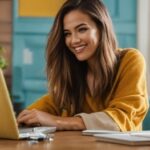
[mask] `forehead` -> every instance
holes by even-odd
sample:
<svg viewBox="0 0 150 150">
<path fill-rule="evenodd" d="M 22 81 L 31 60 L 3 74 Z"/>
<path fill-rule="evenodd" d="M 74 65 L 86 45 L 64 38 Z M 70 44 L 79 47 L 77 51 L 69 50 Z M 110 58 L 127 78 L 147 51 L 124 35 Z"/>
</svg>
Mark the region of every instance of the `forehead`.
<svg viewBox="0 0 150 150">
<path fill-rule="evenodd" d="M 92 25 L 96 26 L 95 22 L 92 20 L 90 16 L 85 13 L 81 12 L 83 11 L 78 10 L 74 10 L 68 13 L 64 16 L 63 25 L 64 23 L 64 28 L 67 29 L 74 27 L 80 24 L 84 24 L 94 26 Z"/>
</svg>

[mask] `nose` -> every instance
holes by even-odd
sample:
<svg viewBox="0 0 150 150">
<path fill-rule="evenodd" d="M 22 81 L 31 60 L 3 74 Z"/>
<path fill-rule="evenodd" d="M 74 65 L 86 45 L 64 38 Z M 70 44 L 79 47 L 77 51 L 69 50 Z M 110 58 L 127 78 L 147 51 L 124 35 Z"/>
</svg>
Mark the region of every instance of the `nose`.
<svg viewBox="0 0 150 150">
<path fill-rule="evenodd" d="M 71 44 L 76 44 L 80 42 L 81 41 L 80 37 L 76 34 L 72 34 L 71 39 Z"/>
</svg>

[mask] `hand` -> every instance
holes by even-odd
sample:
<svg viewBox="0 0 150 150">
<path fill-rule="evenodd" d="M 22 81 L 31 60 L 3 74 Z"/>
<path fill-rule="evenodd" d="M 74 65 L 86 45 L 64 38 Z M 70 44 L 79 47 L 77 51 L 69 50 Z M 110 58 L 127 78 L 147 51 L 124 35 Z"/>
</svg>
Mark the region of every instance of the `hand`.
<svg viewBox="0 0 150 150">
<path fill-rule="evenodd" d="M 56 130 L 81 130 L 86 129 L 86 128 L 82 119 L 83 118 L 77 117 L 65 117 L 55 116 L 45 112 L 37 110 L 38 109 L 34 109 L 30 110 L 25 110 L 20 113 L 17 119 L 18 124 L 24 123 L 25 125 L 30 126 L 36 125 L 47 126 L 54 126 L 58 129 Z"/>
<path fill-rule="evenodd" d="M 56 126 L 56 119 L 55 117 L 57 116 L 54 116 L 48 113 L 41 111 L 40 111 L 36 109 L 28 110 L 26 109 L 22 111 L 17 118 L 18 125 L 19 124 L 21 124 L 22 123 L 28 126 L 39 126 L 37 125 L 46 126 Z"/>
</svg>

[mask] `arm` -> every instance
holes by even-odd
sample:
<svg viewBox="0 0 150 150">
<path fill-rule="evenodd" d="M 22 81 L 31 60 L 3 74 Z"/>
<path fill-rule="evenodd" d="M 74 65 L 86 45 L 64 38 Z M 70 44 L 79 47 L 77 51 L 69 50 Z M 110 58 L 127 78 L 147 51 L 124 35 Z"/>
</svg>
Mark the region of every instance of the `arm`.
<svg viewBox="0 0 150 150">
<path fill-rule="evenodd" d="M 147 95 L 146 82 L 145 63 L 143 57 L 140 53 L 135 50 L 130 50 L 132 51 L 127 52 L 122 61 L 120 66 L 111 92 L 107 100 L 106 107 L 103 111 L 89 114 L 84 114 L 86 113 L 78 114 L 83 118 L 86 128 L 89 129 L 100 129 L 128 131 L 133 130 L 141 130 L 141 128 L 142 122 L 145 116 L 148 109 L 148 100 Z"/>
<path fill-rule="evenodd" d="M 142 128 L 142 123 L 148 110 L 148 105 L 149 107 L 148 100 L 147 92 L 146 79 L 146 68 L 145 61 L 142 55 L 138 51 L 134 50 L 132 50 L 127 53 L 125 57 L 120 70 L 120 82 L 116 84 L 118 84 L 118 85 L 115 90 L 113 99 L 109 102 L 108 107 L 105 111 L 118 125 L 122 131 L 128 131 L 132 130 L 134 131 L 143 129 Z"/>
<path fill-rule="evenodd" d="M 20 113 L 17 119 L 18 123 L 24 123 L 29 126 L 32 125 L 33 127 L 33 125 L 37 126 L 35 125 L 46 126 L 54 126 L 58 129 L 56 130 L 81 130 L 85 129 L 85 126 L 82 119 L 79 117 L 64 117 L 53 115 L 52 115 L 49 113 L 41 111 L 36 109 L 31 109 L 33 110 L 25 110 Z"/>
<path fill-rule="evenodd" d="M 53 96 L 49 94 L 48 94 L 46 95 L 45 95 L 41 97 L 32 104 L 27 107 L 28 110 L 36 109 L 42 111 L 55 115 L 58 115 L 59 114 L 59 110 L 58 109 L 55 105 L 53 100 Z"/>
<path fill-rule="evenodd" d="M 35 126 L 39 125 L 44 126 L 53 126 L 57 127 L 57 130 L 80 130 L 85 129 L 85 127 L 81 117 L 66 117 L 58 116 L 58 110 L 57 108 L 53 102 L 53 100 L 52 96 L 48 95 L 46 95 L 42 97 L 41 98 L 31 105 L 26 109 L 21 112 L 17 118 L 17 120 L 18 124 L 23 123 L 29 126 Z"/>
</svg>

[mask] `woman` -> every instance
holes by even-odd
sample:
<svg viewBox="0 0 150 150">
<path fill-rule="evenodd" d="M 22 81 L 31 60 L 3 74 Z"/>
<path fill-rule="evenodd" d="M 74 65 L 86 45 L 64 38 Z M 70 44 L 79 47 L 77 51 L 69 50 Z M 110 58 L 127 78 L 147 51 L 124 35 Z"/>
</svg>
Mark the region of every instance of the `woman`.
<svg viewBox="0 0 150 150">
<path fill-rule="evenodd" d="M 47 58 L 47 75 L 48 79 L 49 93 L 41 98 L 19 114 L 18 119 L 18 123 L 24 123 L 27 125 L 32 125 L 39 124 L 43 126 L 56 126 L 58 130 L 73 130 L 96 129 L 103 129 L 121 131 L 138 130 L 142 130 L 142 122 L 148 109 L 147 92 L 146 88 L 145 69 L 145 64 L 144 59 L 138 50 L 132 49 L 117 49 L 117 44 L 110 17 L 103 3 L 99 0 L 67 0 L 59 11 L 55 19 L 48 41 L 46 54 Z"/>
</svg>

